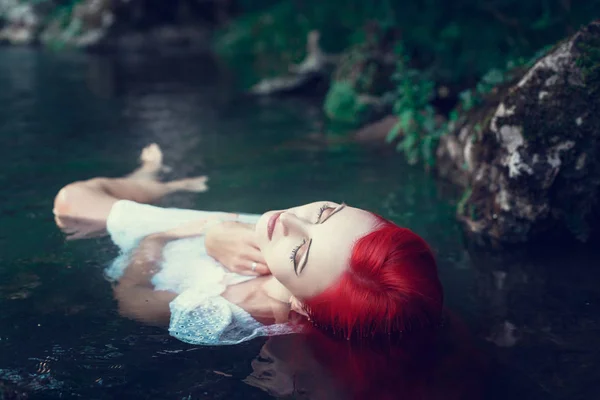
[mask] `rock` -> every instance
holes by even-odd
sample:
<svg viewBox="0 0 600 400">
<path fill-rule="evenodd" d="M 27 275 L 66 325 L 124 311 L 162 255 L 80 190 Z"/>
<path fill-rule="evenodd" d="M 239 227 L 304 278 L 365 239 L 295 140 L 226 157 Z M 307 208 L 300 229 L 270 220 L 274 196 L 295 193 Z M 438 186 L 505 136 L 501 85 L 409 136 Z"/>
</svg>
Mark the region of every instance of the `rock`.
<svg viewBox="0 0 600 400">
<path fill-rule="evenodd" d="M 0 20 L 3 20 L 5 24 L 4 28 L 0 31 L 0 41 L 4 41 L 12 45 L 30 45 L 36 43 L 38 33 L 41 27 L 43 18 L 47 15 L 48 9 L 45 5 L 46 1 L 42 1 L 37 4 L 23 4 L 15 0 L 0 0 Z"/>
<path fill-rule="evenodd" d="M 259 95 L 266 96 L 271 95 L 295 93 L 316 85 L 322 81 L 322 76 L 315 74 L 296 74 L 292 75 L 263 79 L 249 90 L 252 95 Z"/>
<path fill-rule="evenodd" d="M 7 28 L 0 32 L 0 40 L 6 41 L 8 44 L 20 46 L 33 44 L 36 40 L 36 36 L 32 29 L 25 27 L 11 26 Z"/>
<path fill-rule="evenodd" d="M 587 240 L 592 230 L 598 227 L 597 211 L 600 183 L 600 20 L 590 24 L 571 37 L 559 43 L 514 82 L 498 89 L 494 98 L 489 100 L 486 105 L 470 113 L 453 132 L 442 138 L 437 154 L 439 173 L 467 187 L 458 209 L 458 215 L 468 231 L 476 237 L 504 243 L 525 242 L 567 234 L 583 241 Z"/>
<path fill-rule="evenodd" d="M 119 2 L 118 0 L 84 0 L 74 6 L 71 12 L 65 9 L 58 12 L 42 32 L 40 36 L 40 41 L 46 45 L 78 47 L 81 48 L 91 48 L 102 45 L 115 21 L 113 9 Z"/>
<path fill-rule="evenodd" d="M 319 43 L 320 35 L 318 31 L 310 31 L 307 36 L 307 54 L 304 60 L 300 64 L 289 66 L 290 74 L 287 75 L 264 79 L 259 82 L 250 89 L 250 93 L 256 95 L 268 95 L 294 93 L 317 86 L 323 81 L 327 75 L 328 66 L 335 57 L 328 55 L 320 48 Z"/>
<path fill-rule="evenodd" d="M 387 144 L 385 140 L 388 134 L 399 120 L 396 116 L 390 115 L 381 119 L 362 128 L 355 133 L 353 137 L 356 142 L 378 144 L 382 145 Z"/>
<path fill-rule="evenodd" d="M 304 60 L 299 65 L 290 65 L 290 72 L 301 75 L 305 74 L 322 73 L 326 70 L 328 64 L 334 57 L 327 54 L 322 50 L 319 44 L 320 38 L 320 33 L 315 30 L 308 32 L 307 39 L 307 54 Z"/>
<path fill-rule="evenodd" d="M 207 51 L 209 40 L 206 26 L 199 22 L 198 10 L 194 11 L 193 16 L 184 15 L 174 21 L 166 17 L 162 21 L 160 13 L 162 9 L 170 10 L 177 6 L 170 2 L 157 2 L 122 0 L 81 0 L 72 5 L 50 0 L 37 0 L 23 5 L 17 0 L 0 0 L 0 28 L 3 20 L 6 26 L 0 30 L 0 43 L 19 44 L 31 44 L 40 41 L 42 45 L 56 47 L 74 47 L 89 50 L 103 50 L 133 52 L 140 51 L 162 52 L 174 50 Z M 135 15 L 140 14 L 139 20 Z"/>
</svg>

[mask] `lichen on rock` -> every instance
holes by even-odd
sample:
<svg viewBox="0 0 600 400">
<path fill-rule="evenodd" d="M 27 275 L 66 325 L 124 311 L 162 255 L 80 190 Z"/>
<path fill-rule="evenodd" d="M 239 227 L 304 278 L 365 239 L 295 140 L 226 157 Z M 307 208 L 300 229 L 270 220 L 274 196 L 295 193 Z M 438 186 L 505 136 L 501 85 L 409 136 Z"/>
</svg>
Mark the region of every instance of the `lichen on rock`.
<svg viewBox="0 0 600 400">
<path fill-rule="evenodd" d="M 206 17 L 201 11 L 190 12 L 185 6 L 188 2 L 157 2 L 122 0 L 0 0 L 0 41 L 15 45 L 30 45 L 35 44 L 55 48 L 67 47 L 94 50 L 100 49 L 130 52 L 135 51 L 167 51 L 180 49 L 196 51 L 206 51 L 208 44 L 207 26 L 200 22 L 196 24 L 191 22 Z M 213 9 L 218 8 L 217 2 L 212 1 Z M 165 10 L 169 10 L 168 15 L 160 14 Z"/>
<path fill-rule="evenodd" d="M 469 187 L 458 214 L 468 231 L 502 242 L 524 242 L 567 233 L 584 241 L 598 224 L 594 217 L 600 190 L 600 21 L 596 21 L 583 28 L 573 36 L 559 43 L 522 75 L 497 91 L 497 95 L 462 121 L 454 132 L 443 138 L 438 151 L 439 173 Z"/>
</svg>

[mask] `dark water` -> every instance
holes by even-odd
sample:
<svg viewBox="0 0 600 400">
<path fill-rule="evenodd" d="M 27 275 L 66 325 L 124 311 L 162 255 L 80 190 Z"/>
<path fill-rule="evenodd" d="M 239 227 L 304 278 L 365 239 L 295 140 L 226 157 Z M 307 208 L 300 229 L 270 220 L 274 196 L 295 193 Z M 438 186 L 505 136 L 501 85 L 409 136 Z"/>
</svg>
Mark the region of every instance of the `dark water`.
<svg viewBox="0 0 600 400">
<path fill-rule="evenodd" d="M 554 248 L 531 254 L 493 253 L 467 250 L 452 214 L 458 194 L 416 168 L 409 167 L 396 155 L 352 145 L 318 146 L 307 143 L 305 138 L 319 129 L 319 102 L 298 99 L 252 100 L 237 96 L 233 75 L 213 60 L 187 57 L 110 59 L 105 57 L 2 48 L 0 60 L 0 398 L 269 399 L 272 395 L 245 382 L 266 339 L 233 347 L 213 348 L 188 346 L 169 337 L 164 331 L 121 318 L 101 270 L 117 253 L 107 238 L 67 242 L 55 226 L 51 212 L 53 196 L 65 183 L 94 176 L 119 176 L 134 169 L 140 148 L 154 141 L 163 147 L 166 163 L 174 168 L 169 178 L 209 174 L 211 191 L 200 195 L 177 195 L 163 201 L 164 205 L 213 210 L 259 212 L 325 199 L 341 201 L 377 212 L 415 230 L 428 240 L 438 255 L 448 308 L 469 327 L 478 356 L 486 365 L 476 377 L 483 388 L 480 398 L 585 399 L 600 398 L 600 279 L 600 257 L 591 250 Z M 328 398 L 325 379 L 312 368 L 313 374 L 304 375 L 315 393 L 298 392 L 296 398 Z M 284 365 L 275 373 L 297 377 L 293 368 Z M 457 380 L 437 389 L 442 399 L 449 385 L 465 383 Z M 284 346 L 273 340 L 270 347 Z"/>
</svg>

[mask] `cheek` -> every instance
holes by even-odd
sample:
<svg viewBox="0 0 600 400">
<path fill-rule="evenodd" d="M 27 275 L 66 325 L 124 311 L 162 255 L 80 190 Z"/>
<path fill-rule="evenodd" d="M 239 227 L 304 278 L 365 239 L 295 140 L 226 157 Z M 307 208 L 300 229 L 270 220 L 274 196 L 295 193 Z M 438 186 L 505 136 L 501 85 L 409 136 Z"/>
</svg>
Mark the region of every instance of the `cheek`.
<svg viewBox="0 0 600 400">
<path fill-rule="evenodd" d="M 263 252 L 263 256 L 273 275 L 274 275 L 279 279 L 285 277 L 286 270 L 288 269 L 288 264 L 289 259 L 285 256 L 285 252 L 282 249 L 274 247 L 276 248 L 269 248 Z"/>
</svg>

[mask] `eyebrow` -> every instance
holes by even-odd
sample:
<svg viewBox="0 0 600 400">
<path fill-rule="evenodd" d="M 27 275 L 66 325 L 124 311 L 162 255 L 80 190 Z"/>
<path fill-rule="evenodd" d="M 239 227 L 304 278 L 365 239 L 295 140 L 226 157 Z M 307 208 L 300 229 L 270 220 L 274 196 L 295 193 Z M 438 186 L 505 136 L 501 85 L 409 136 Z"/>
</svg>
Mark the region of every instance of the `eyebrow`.
<svg viewBox="0 0 600 400">
<path fill-rule="evenodd" d="M 312 238 L 311 238 L 308 243 L 306 252 L 304 254 L 302 259 L 296 268 L 296 275 L 299 276 L 299 275 L 304 269 L 305 268 L 308 261 L 309 254 L 312 243 Z M 346 207 L 346 204 L 342 202 L 340 205 L 339 205 L 322 221 L 319 223 L 321 224 L 325 222 L 331 218 L 334 215 Z"/>
</svg>

